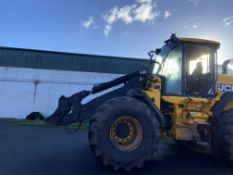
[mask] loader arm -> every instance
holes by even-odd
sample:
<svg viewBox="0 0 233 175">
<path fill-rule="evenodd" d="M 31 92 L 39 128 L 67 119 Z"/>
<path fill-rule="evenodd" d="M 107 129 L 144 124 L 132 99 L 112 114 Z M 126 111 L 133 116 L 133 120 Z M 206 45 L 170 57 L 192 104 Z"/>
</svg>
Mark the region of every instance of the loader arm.
<svg viewBox="0 0 233 175">
<path fill-rule="evenodd" d="M 147 75 L 147 70 L 143 70 L 141 71 L 137 71 L 126 75 L 105 83 L 97 84 L 99 85 L 94 85 L 91 91 L 86 90 L 76 93 L 69 97 L 62 96 L 60 97 L 58 102 L 58 106 L 54 113 L 48 117 L 45 121 L 50 124 L 56 126 L 63 125 L 67 125 L 76 122 L 80 122 L 90 117 L 93 110 L 97 107 L 102 103 L 107 100 L 118 96 L 122 96 L 126 94 L 130 89 L 135 88 L 144 84 L 142 81 L 144 81 L 144 80 Z M 124 84 L 124 86 L 120 88 L 109 93 L 103 95 L 92 100 L 86 104 L 82 105 L 81 103 L 84 98 L 92 94 L 96 94 L 103 91 L 121 84 Z M 129 82 L 136 78 L 139 78 L 135 81 L 139 83 L 131 83 Z"/>
</svg>

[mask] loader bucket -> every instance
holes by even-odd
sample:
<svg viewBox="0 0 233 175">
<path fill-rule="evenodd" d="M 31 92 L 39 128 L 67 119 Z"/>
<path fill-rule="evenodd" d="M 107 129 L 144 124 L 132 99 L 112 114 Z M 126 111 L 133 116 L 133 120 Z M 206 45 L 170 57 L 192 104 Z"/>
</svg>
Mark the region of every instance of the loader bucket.
<svg viewBox="0 0 233 175">
<path fill-rule="evenodd" d="M 48 123 L 55 126 L 66 125 L 76 122 L 78 122 L 80 119 L 81 105 L 81 101 L 90 94 L 90 91 L 88 91 L 84 90 L 84 91 L 79 92 L 69 97 L 61 96 L 59 99 L 58 106 L 54 113 L 44 120 Z"/>
</svg>

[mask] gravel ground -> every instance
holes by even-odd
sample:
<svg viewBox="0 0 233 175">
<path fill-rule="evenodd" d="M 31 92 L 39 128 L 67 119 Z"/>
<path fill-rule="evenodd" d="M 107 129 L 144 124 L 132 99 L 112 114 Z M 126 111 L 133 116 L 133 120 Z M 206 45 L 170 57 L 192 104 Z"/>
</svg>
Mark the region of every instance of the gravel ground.
<svg viewBox="0 0 233 175">
<path fill-rule="evenodd" d="M 130 174 L 139 175 L 139 174 L 146 175 L 194 175 L 233 175 L 233 169 L 230 169 L 211 160 L 211 155 L 184 150 L 174 145 L 169 145 L 161 144 L 160 149 L 155 160 L 147 164 L 143 169 L 134 171 L 130 173 L 118 172 L 117 173 L 102 167 L 92 154 L 89 147 L 87 137 L 87 131 L 83 129 L 78 134 L 70 134 L 61 128 L 45 128 L 26 126 L 20 126 L 12 124 L 0 123 L 0 175 L 87 175 L 85 174 L 92 175 Z"/>
</svg>

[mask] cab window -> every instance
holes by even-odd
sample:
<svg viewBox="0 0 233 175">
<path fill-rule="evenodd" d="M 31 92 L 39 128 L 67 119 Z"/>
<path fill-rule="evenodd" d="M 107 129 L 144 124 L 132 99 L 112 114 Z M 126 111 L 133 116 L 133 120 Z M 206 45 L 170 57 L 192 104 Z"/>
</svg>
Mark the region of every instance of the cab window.
<svg viewBox="0 0 233 175">
<path fill-rule="evenodd" d="M 182 95 L 182 47 L 176 47 L 176 48 L 170 51 L 163 65 L 163 67 L 161 73 L 165 78 L 165 85 L 164 89 L 166 94 L 177 95 Z"/>
<path fill-rule="evenodd" d="M 186 60 L 187 65 L 186 78 L 186 95 L 193 96 L 202 97 L 207 96 L 212 94 L 213 89 L 212 85 L 214 85 L 214 74 L 213 70 L 214 64 L 213 66 L 214 55 L 215 55 L 212 49 L 206 46 L 194 45 L 188 45 L 185 50 Z"/>
</svg>

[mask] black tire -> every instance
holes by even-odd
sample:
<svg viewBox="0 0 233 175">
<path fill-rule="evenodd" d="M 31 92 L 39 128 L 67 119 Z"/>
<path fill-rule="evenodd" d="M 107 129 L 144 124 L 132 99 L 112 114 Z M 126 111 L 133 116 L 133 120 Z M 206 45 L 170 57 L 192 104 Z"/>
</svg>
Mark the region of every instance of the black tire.
<svg viewBox="0 0 233 175">
<path fill-rule="evenodd" d="M 28 115 L 26 117 L 27 120 L 44 120 L 45 119 L 43 115 L 39 112 L 33 112 Z"/>
<path fill-rule="evenodd" d="M 98 108 L 90 122 L 89 129 L 89 140 L 91 148 L 97 158 L 101 160 L 104 166 L 112 167 L 116 171 L 122 169 L 126 171 L 131 171 L 134 167 L 142 168 L 145 162 L 150 160 L 153 156 L 152 155 L 157 151 L 160 138 L 160 125 L 156 117 L 147 105 L 131 97 L 125 97 L 118 97 L 107 101 Z M 122 116 L 130 116 L 140 124 L 143 135 L 142 139 L 140 143 L 137 147 L 132 150 L 123 151 L 119 148 L 114 145 L 109 134 L 114 121 L 118 120 Z"/>
<path fill-rule="evenodd" d="M 184 148 L 191 148 L 197 145 L 197 142 L 195 141 L 191 141 L 179 140 L 175 140 L 176 144 L 181 147 Z"/>
<path fill-rule="evenodd" d="M 233 166 L 233 110 L 229 110 L 222 112 L 222 114 L 217 118 L 213 118 L 211 122 L 212 127 L 211 140 L 211 145 L 212 151 L 214 158 L 221 162 L 230 166 Z"/>
</svg>

